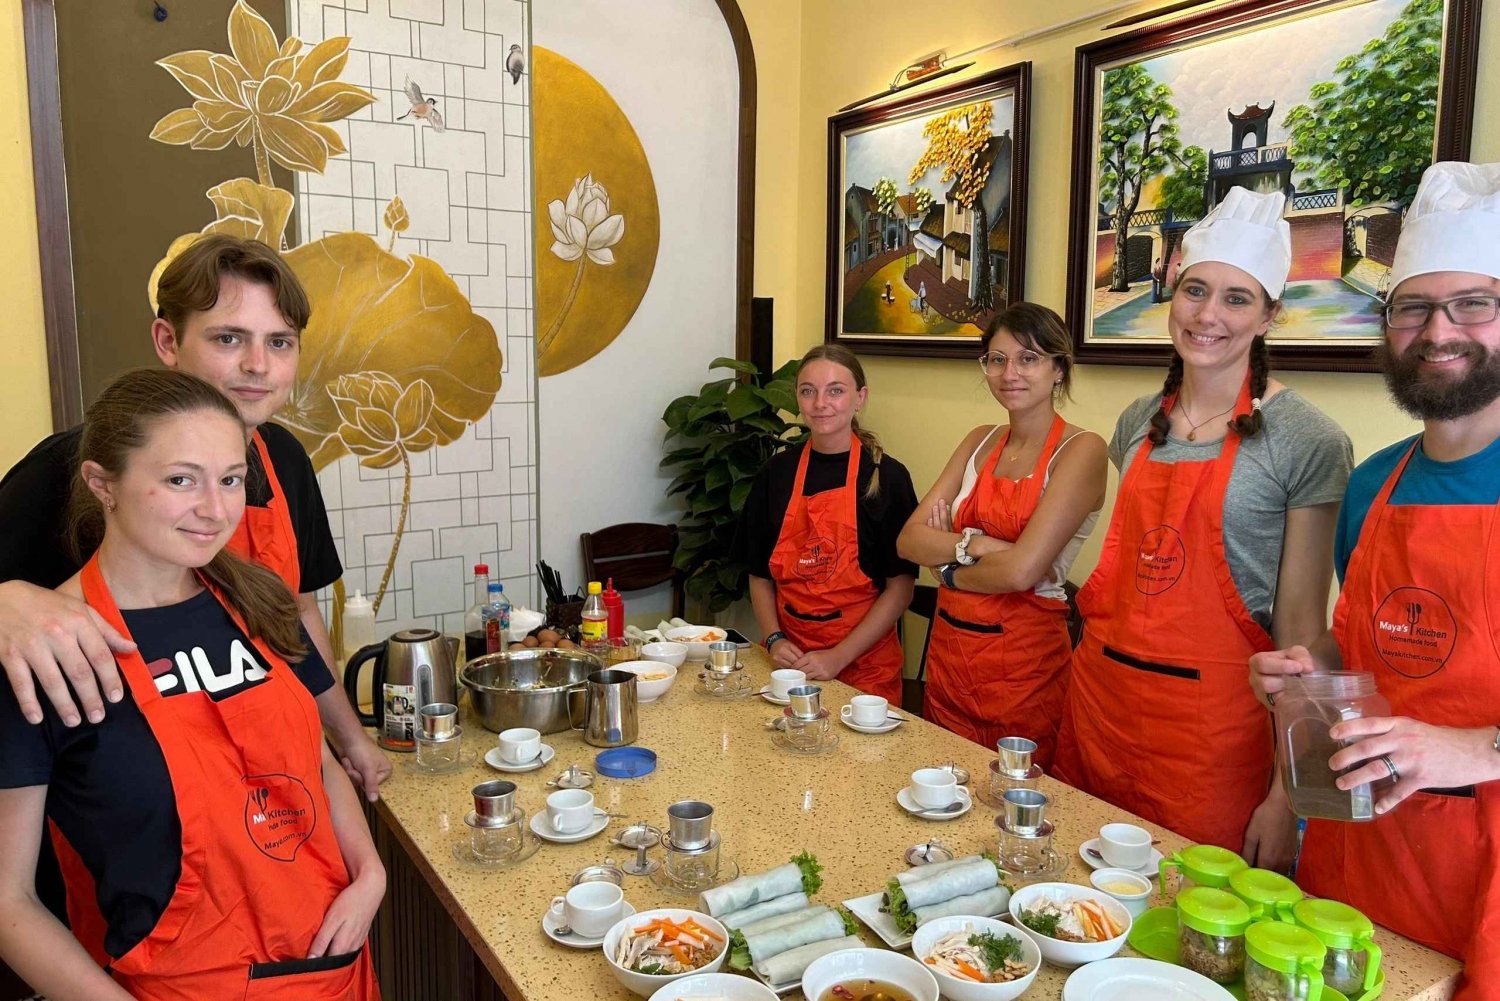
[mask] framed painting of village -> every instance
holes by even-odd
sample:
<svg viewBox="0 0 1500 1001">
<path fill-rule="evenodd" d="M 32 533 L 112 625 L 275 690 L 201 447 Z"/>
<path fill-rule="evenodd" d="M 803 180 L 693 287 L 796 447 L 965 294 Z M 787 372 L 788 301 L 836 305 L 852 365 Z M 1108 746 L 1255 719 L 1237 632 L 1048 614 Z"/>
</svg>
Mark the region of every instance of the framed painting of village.
<svg viewBox="0 0 1500 1001">
<path fill-rule="evenodd" d="M 1185 232 L 1234 186 L 1285 193 L 1294 256 L 1282 316 L 1268 334 L 1274 364 L 1285 369 L 1373 370 L 1372 349 L 1380 337 L 1379 310 L 1402 217 L 1424 169 L 1436 160 L 1469 158 L 1479 24 L 1477 0 L 1253 0 L 1078 48 L 1067 317 L 1081 361 L 1157 365 L 1170 345 L 1167 322 Z"/>
<path fill-rule="evenodd" d="M 977 357 L 983 328 L 1000 309 L 1023 297 L 1030 63 L 1021 63 L 915 97 L 830 118 L 826 339 L 869 354 Z"/>
</svg>

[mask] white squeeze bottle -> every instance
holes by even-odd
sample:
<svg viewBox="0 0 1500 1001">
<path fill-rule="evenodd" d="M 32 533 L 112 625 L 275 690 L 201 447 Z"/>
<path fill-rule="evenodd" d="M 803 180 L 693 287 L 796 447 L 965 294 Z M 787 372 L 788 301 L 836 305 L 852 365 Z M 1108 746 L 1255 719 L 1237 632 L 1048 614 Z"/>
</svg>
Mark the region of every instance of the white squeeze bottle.
<svg viewBox="0 0 1500 1001">
<path fill-rule="evenodd" d="M 599 657 L 604 666 L 608 665 L 609 644 L 607 637 L 608 614 L 603 602 L 601 584 L 597 581 L 589 581 L 587 588 L 587 597 L 581 613 L 580 636 L 580 645 L 587 652 Z"/>
<path fill-rule="evenodd" d="M 342 659 L 345 664 L 363 647 L 375 642 L 375 613 L 371 601 L 357 588 L 346 600 L 342 614 Z M 358 698 L 361 705 L 372 705 L 373 701 L 370 684 L 374 672 L 365 672 L 360 679 Z"/>
</svg>

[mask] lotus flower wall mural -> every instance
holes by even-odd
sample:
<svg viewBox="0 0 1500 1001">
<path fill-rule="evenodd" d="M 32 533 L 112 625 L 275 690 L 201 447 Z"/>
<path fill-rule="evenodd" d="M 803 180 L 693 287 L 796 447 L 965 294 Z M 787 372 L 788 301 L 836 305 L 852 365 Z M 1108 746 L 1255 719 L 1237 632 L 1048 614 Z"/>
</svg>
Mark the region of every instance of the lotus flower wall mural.
<svg viewBox="0 0 1500 1001">
<path fill-rule="evenodd" d="M 175 239 L 151 275 L 147 292 L 155 308 L 157 280 L 169 261 L 205 234 L 226 232 L 261 240 L 282 250 L 306 289 L 313 307 L 292 398 L 277 418 L 299 437 L 319 471 L 346 454 L 370 469 L 402 468 L 402 500 L 386 567 L 373 601 L 378 612 L 395 568 L 411 502 L 412 455 L 454 442 L 490 411 L 501 385 L 502 355 L 494 327 L 472 307 L 455 281 L 433 259 L 395 253 L 396 237 L 411 226 L 411 217 L 399 196 L 388 201 L 380 222 L 388 235 L 383 244 L 369 233 L 342 231 L 289 248 L 285 232 L 294 204 L 293 194 L 272 184 L 271 161 L 294 171 L 321 173 L 346 150 L 343 138 L 333 125 L 378 100 L 369 90 L 339 80 L 348 58 L 349 37 L 331 37 L 310 46 L 294 36 L 278 42 L 270 25 L 243 0 L 238 0 L 228 18 L 228 54 L 198 50 L 175 53 L 158 62 L 192 97 L 192 105 L 166 113 L 150 133 L 155 141 L 197 149 L 221 149 L 232 143 L 252 148 L 257 176 L 230 179 L 205 192 L 215 217 L 199 231 Z"/>
</svg>

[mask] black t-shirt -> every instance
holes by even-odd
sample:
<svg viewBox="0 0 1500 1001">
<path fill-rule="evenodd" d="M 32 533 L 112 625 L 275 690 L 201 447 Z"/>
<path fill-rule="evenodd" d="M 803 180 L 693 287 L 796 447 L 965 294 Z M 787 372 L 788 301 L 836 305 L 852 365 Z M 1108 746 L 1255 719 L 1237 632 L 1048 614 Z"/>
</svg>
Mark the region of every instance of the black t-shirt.
<svg viewBox="0 0 1500 1001">
<path fill-rule="evenodd" d="M 68 498 L 77 469 L 81 427 L 54 434 L 37 445 L 0 480 L 0 580 L 22 579 L 42 587 L 55 588 L 81 568 L 70 556 L 66 542 Z M 331 584 L 342 575 L 342 567 L 329 527 L 327 513 L 316 476 L 306 452 L 291 432 L 271 422 L 258 428 L 285 496 L 298 550 L 301 593 L 308 593 Z M 265 508 L 272 494 L 256 447 L 247 449 L 246 504 Z"/>
<path fill-rule="evenodd" d="M 107 926 L 105 949 L 117 958 L 151 932 L 173 895 L 181 871 L 181 832 L 171 780 L 159 744 L 128 688 L 122 702 L 110 706 L 102 723 L 65 727 L 47 700 L 42 700 L 44 721 L 32 726 L 23 719 L 10 685 L 0 683 L 0 789 L 48 784 L 47 811 L 95 879 L 97 901 Z M 160 690 L 170 697 L 227 699 L 265 682 L 268 666 L 212 594 L 206 591 L 172 606 L 121 612 Z M 293 671 L 314 696 L 333 683 L 320 661 L 316 673 L 295 665 Z"/>
<path fill-rule="evenodd" d="M 861 450 L 858 474 L 857 526 L 860 569 L 882 590 L 887 577 L 917 574 L 917 565 L 898 557 L 896 539 L 918 503 L 907 468 L 889 455 L 883 456 L 879 466 L 879 489 L 873 498 L 865 494 L 875 468 L 868 449 Z M 771 458 L 757 476 L 747 497 L 735 541 L 735 552 L 754 576 L 770 579 L 769 562 L 789 505 L 803 446 L 788 447 Z M 844 486 L 849 460 L 848 451 L 832 454 L 812 452 L 804 485 L 804 497 Z"/>
</svg>

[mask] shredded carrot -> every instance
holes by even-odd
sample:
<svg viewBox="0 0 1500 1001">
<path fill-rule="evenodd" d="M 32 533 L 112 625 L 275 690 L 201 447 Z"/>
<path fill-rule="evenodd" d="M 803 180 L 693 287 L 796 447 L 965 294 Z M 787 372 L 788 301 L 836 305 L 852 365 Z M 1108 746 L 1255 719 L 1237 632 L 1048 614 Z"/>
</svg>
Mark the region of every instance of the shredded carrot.
<svg viewBox="0 0 1500 1001">
<path fill-rule="evenodd" d="M 977 982 L 985 982 L 986 978 L 982 972 L 962 959 L 953 960 L 961 971 L 967 976 Z"/>
</svg>

